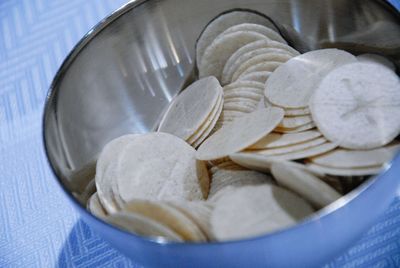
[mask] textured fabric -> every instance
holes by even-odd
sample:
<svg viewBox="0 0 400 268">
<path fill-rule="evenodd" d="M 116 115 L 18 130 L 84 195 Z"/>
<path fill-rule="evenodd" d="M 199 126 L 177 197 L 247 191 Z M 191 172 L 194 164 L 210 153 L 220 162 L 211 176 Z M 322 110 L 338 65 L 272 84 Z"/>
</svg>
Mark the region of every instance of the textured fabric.
<svg viewBox="0 0 400 268">
<path fill-rule="evenodd" d="M 123 0 L 0 0 L 0 267 L 136 267 L 133 263 L 112 248 L 89 229 L 79 218 L 63 195 L 55 181 L 45 158 L 41 138 L 41 117 L 46 92 L 55 73 L 64 58 L 78 40 L 98 21 L 110 12 L 123 4 Z M 397 200 L 375 226 L 355 245 L 346 253 L 325 267 L 400 267 L 400 200 Z"/>
</svg>

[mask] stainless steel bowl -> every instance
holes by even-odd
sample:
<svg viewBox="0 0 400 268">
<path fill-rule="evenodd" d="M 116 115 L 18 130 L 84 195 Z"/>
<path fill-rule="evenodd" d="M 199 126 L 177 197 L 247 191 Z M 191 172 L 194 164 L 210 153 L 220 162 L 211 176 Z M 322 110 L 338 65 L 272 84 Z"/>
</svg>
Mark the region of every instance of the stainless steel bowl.
<svg viewBox="0 0 400 268">
<path fill-rule="evenodd" d="M 282 33 L 297 48 L 303 51 L 325 47 L 337 47 L 344 48 L 354 53 L 369 52 L 382 53 L 397 62 L 400 58 L 400 15 L 387 1 L 371 0 L 217 0 L 150 0 L 130 2 L 102 21 L 80 41 L 62 65 L 51 86 L 47 100 L 44 117 L 44 143 L 49 161 L 60 184 L 88 224 L 119 249 L 140 263 L 155 266 L 175 266 L 191 264 L 214 266 L 222 265 L 289 266 L 299 264 L 309 267 L 320 264 L 339 253 L 362 234 L 391 201 L 399 185 L 393 176 L 400 168 L 397 163 L 375 180 L 370 181 L 313 218 L 297 226 L 281 232 L 244 241 L 195 245 L 191 244 L 171 244 L 149 240 L 119 230 L 91 216 L 70 193 L 81 192 L 87 182 L 81 175 L 93 173 L 93 161 L 107 142 L 123 134 L 148 132 L 154 128 L 171 100 L 181 89 L 185 81 L 193 74 L 195 41 L 207 23 L 218 14 L 227 10 L 240 8 L 256 10 L 267 15 L 277 22 Z M 352 223 L 359 225 L 345 226 Z"/>
</svg>

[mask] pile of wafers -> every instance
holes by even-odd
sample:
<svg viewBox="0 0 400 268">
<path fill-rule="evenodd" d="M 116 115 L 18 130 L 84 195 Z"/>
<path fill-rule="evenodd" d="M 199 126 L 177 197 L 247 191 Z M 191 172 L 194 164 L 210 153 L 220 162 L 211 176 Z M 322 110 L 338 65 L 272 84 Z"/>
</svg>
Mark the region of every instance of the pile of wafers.
<svg viewBox="0 0 400 268">
<path fill-rule="evenodd" d="M 355 56 L 339 49 L 322 49 L 301 54 L 287 44 L 269 19 L 259 14 L 245 11 L 232 11 L 219 16 L 208 24 L 199 37 L 196 48 L 196 57 L 199 79 L 181 92 L 172 102 L 162 119 L 157 132 L 125 135 L 108 143 L 97 159 L 95 180 L 87 186 L 86 195 L 92 194 L 87 203 L 88 210 L 98 217 L 123 229 L 142 236 L 163 238 L 172 241 L 223 241 L 253 237 L 292 226 L 338 199 L 347 192 L 342 186 L 355 177 L 363 180 L 379 173 L 394 156 L 400 147 L 396 139 L 400 132 L 400 82 L 393 64 L 387 59 L 377 55 Z"/>
</svg>

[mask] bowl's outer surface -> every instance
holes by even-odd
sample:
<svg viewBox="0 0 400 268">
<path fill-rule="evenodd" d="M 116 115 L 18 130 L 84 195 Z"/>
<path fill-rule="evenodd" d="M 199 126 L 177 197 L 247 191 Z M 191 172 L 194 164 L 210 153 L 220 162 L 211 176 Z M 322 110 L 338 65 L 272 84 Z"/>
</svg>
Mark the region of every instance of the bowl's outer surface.
<svg viewBox="0 0 400 268">
<path fill-rule="evenodd" d="M 348 1 L 344 0 L 261 1 L 257 0 L 236 1 L 188 0 L 150 0 L 131 2 L 103 21 L 80 42 L 64 63 L 53 82 L 47 101 L 44 120 L 44 134 L 46 150 L 51 166 L 74 204 L 88 224 L 113 245 L 135 261 L 146 266 L 174 267 L 199 266 L 300 267 L 310 267 L 319 266 L 344 250 L 362 234 L 387 207 L 398 189 L 399 181 L 396 177 L 400 170 L 400 158 L 395 159 L 390 169 L 375 180 L 370 182 L 326 209 L 323 215 L 288 230 L 254 239 L 231 243 L 191 245 L 185 244 L 161 244 L 123 232 L 93 217 L 71 197 L 70 190 L 76 186 L 67 179 L 68 175 L 93 160 L 108 141 L 123 134 L 147 132 L 153 129 L 169 103 L 192 73 L 195 41 L 204 27 L 213 17 L 226 10 L 236 8 L 254 9 L 267 14 L 282 25 L 280 30 L 298 33 L 303 41 L 302 50 L 333 46 L 345 47 L 357 52 L 372 51 L 384 53 L 398 61 L 400 42 L 400 20 L 397 11 L 383 1 L 361 0 Z"/>
</svg>

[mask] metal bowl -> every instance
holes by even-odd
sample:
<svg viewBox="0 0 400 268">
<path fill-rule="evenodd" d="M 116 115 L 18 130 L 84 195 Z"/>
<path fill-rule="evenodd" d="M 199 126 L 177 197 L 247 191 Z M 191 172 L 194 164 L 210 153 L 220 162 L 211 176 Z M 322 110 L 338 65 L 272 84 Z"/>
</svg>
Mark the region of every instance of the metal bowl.
<svg viewBox="0 0 400 268">
<path fill-rule="evenodd" d="M 230 9 L 242 8 L 256 10 L 269 16 L 280 25 L 281 32 L 302 51 L 324 47 L 342 47 L 355 53 L 366 52 L 377 52 L 398 60 L 400 45 L 400 17 L 396 10 L 385 1 L 371 0 L 263 0 L 149 0 L 130 2 L 102 21 L 81 40 L 67 58 L 54 79 L 47 100 L 44 117 L 44 143 L 49 161 L 61 186 L 70 200 L 87 224 L 111 244 L 136 262 L 145 266 L 174 267 L 198 266 L 203 267 L 309 267 L 320 266 L 342 252 L 359 238 L 391 202 L 399 188 L 400 158 L 396 158 L 384 173 L 366 183 L 309 219 L 291 228 L 252 239 L 222 243 L 193 244 L 187 243 L 169 243 L 141 237 L 120 230 L 96 218 L 87 212 L 72 194 L 81 192 L 87 181 L 80 179 L 93 172 L 93 161 L 107 142 L 123 134 L 149 132 L 156 126 L 160 117 L 173 97 L 178 93 L 192 72 L 194 64 L 194 50 L 196 39 L 208 22 L 218 14 Z"/>
</svg>

